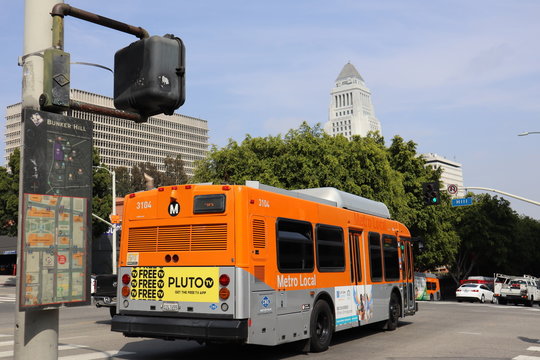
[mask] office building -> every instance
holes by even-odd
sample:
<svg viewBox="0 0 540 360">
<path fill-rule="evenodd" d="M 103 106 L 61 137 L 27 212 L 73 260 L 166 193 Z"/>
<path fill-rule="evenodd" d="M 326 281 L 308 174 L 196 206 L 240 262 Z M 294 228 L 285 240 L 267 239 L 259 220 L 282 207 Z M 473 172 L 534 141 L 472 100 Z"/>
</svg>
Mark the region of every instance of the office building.
<svg viewBox="0 0 540 360">
<path fill-rule="evenodd" d="M 448 191 L 448 187 L 451 185 L 456 185 L 458 192 L 455 194 L 448 193 L 452 197 L 464 197 L 466 193 L 464 188 L 463 179 L 462 165 L 454 161 L 449 160 L 439 155 L 432 153 L 429 153 L 420 155 L 426 160 L 426 167 L 429 166 L 435 169 L 442 168 L 441 181 L 441 190 Z"/>
<path fill-rule="evenodd" d="M 93 121 L 93 145 L 99 150 L 101 161 L 112 169 L 123 166 L 129 168 L 140 163 L 148 162 L 156 166 L 160 172 L 164 170 L 164 160 L 167 156 L 175 158 L 179 153 L 184 163 L 184 168 L 187 175 L 192 177 L 194 170 L 195 162 L 205 157 L 208 151 L 208 124 L 205 120 L 178 114 L 170 116 L 160 114 L 149 118 L 148 122 L 138 124 L 132 121 L 114 117 L 77 111 L 72 111 L 67 115 L 88 120 Z M 21 145 L 21 103 L 7 107 L 5 139 L 5 164 L 13 150 Z M 108 97 L 79 90 L 71 89 L 71 99 L 83 103 L 113 108 L 113 99 Z"/>
</svg>

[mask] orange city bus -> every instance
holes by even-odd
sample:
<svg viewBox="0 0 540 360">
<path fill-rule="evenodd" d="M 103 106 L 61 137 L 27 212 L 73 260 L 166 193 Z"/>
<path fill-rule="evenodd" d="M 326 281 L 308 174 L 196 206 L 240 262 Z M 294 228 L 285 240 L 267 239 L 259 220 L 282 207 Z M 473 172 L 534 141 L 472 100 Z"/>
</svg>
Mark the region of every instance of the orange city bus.
<svg viewBox="0 0 540 360">
<path fill-rule="evenodd" d="M 167 339 L 189 339 L 201 342 L 234 342 L 264 345 L 273 345 L 303 340 L 305 349 L 316 352 L 328 349 L 333 332 L 377 322 L 390 331 L 398 326 L 398 318 L 416 313 L 411 237 L 408 229 L 401 223 L 391 220 L 387 207 L 383 204 L 331 188 L 306 189 L 288 191 L 247 180 L 246 185 L 183 185 L 162 187 L 129 195 L 125 197 L 118 275 L 118 293 L 117 312 L 112 321 L 111 329 L 130 337 L 143 337 Z"/>
</svg>

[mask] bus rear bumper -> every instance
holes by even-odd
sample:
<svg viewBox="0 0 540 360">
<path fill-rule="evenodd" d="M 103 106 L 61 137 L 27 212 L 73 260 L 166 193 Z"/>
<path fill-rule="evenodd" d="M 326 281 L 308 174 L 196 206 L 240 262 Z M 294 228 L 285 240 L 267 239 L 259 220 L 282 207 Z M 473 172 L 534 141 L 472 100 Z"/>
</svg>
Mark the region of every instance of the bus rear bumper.
<svg viewBox="0 0 540 360">
<path fill-rule="evenodd" d="M 225 319 L 204 319 L 182 318 L 172 318 L 148 316 L 116 315 L 112 320 L 111 331 L 121 332 L 128 337 L 144 337 L 166 339 L 184 339 L 202 341 L 246 342 L 248 333 L 247 324 L 247 320 Z"/>
</svg>

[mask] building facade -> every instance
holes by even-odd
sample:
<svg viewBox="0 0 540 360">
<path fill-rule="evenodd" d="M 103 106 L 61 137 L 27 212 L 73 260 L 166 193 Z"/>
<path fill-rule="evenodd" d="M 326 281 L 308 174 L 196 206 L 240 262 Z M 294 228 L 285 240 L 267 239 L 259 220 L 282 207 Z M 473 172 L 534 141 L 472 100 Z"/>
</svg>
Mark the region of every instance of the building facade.
<svg viewBox="0 0 540 360">
<path fill-rule="evenodd" d="M 373 105 L 371 99 L 371 92 L 367 87 L 362 77 L 351 63 L 347 63 L 338 76 L 335 82 L 335 86 L 331 92 L 331 98 L 328 120 L 324 126 L 324 131 L 328 134 L 334 136 L 341 134 L 350 140 L 353 135 L 359 135 L 364 137 L 371 131 L 377 131 L 382 135 L 381 125 L 375 114 Z"/>
<path fill-rule="evenodd" d="M 441 168 L 442 170 L 441 178 L 442 186 L 441 190 L 448 191 L 449 185 L 456 185 L 458 190 L 456 194 L 448 193 L 452 197 L 464 197 L 466 193 L 464 188 L 462 166 L 461 164 L 454 161 L 449 160 L 439 155 L 432 153 L 428 153 L 420 155 L 426 160 L 426 167 L 429 166 L 435 169 Z"/>
<path fill-rule="evenodd" d="M 129 168 L 142 162 L 148 162 L 156 166 L 160 171 L 164 171 L 164 160 L 167 156 L 175 158 L 179 153 L 184 163 L 184 170 L 188 176 L 193 176 L 195 162 L 204 158 L 208 151 L 208 124 L 205 120 L 178 114 L 170 116 L 161 114 L 149 118 L 148 122 L 138 124 L 132 121 L 114 117 L 77 111 L 71 111 L 68 115 L 78 118 L 89 120 L 93 122 L 93 146 L 99 150 L 102 163 L 113 169 L 123 166 Z M 5 147 L 5 164 L 9 159 L 10 154 L 21 145 L 21 103 L 8 106 L 6 116 Z M 114 109 L 113 99 L 108 97 L 79 90 L 71 89 L 71 99 L 87 104 L 104 106 Z"/>
</svg>

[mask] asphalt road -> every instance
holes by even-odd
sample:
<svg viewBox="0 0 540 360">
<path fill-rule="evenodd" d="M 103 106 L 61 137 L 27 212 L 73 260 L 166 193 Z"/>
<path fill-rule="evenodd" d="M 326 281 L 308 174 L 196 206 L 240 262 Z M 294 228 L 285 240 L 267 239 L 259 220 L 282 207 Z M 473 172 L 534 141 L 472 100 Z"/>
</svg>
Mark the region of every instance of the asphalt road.
<svg viewBox="0 0 540 360">
<path fill-rule="evenodd" d="M 517 306 L 447 302 L 420 302 L 420 310 L 415 316 L 402 319 L 398 330 L 385 332 L 367 326 L 334 334 L 334 338 L 330 349 L 323 353 L 305 355 L 299 352 L 295 344 L 275 347 L 249 346 L 218 346 L 210 347 L 187 341 L 167 341 L 124 337 L 120 334 L 110 332 L 110 319 L 107 309 L 98 309 L 92 306 L 60 309 L 59 359 L 65 360 L 120 359 L 232 359 L 348 359 L 390 359 L 394 360 L 427 359 L 447 360 L 460 359 L 495 359 L 540 360 L 540 308 L 536 305 L 532 308 Z M 0 287 L 0 360 L 13 357 L 14 287 Z"/>
</svg>

